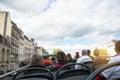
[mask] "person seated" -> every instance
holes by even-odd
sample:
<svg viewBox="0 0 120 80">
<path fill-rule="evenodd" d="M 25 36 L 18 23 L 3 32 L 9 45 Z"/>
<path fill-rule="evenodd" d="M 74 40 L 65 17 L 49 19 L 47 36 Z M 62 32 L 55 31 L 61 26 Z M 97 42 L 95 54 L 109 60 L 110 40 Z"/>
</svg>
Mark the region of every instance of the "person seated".
<svg viewBox="0 0 120 80">
<path fill-rule="evenodd" d="M 78 58 L 80 58 L 79 52 L 76 52 L 74 57 L 73 62 L 76 62 Z"/>
<path fill-rule="evenodd" d="M 56 62 L 56 58 L 55 57 L 51 57 L 52 64 L 54 65 Z"/>
<path fill-rule="evenodd" d="M 43 61 L 42 57 L 38 54 L 33 54 L 31 64 L 29 65 L 34 66 L 38 66 L 36 65 L 40 66 L 38 65 L 44 65 L 43 62 Z"/>
<path fill-rule="evenodd" d="M 119 78 L 120 74 L 120 66 L 114 66 L 116 67 L 112 67 L 103 71 L 101 74 L 96 77 L 96 80 L 106 80 L 104 79 L 111 80 L 115 80 L 113 79 L 118 80 L 120 79 L 120 76 Z M 115 49 L 114 47 L 116 54 L 116 56 L 111 59 L 108 63 L 120 62 L 120 41 L 116 41 L 115 44 Z M 117 79 L 118 77 L 119 79 Z"/>
<path fill-rule="evenodd" d="M 31 63 L 30 64 L 27 68 L 38 67 L 43 68 L 45 68 L 48 69 L 44 66 L 42 57 L 38 54 L 33 54 Z M 27 71 L 23 73 L 25 75 L 35 73 L 39 73 L 41 71 L 35 70 L 29 70 L 31 71 Z"/>
<path fill-rule="evenodd" d="M 53 69 L 57 69 L 56 70 L 67 63 L 67 58 L 64 52 L 63 51 L 59 51 L 58 53 L 57 51 L 57 64 L 56 62 L 53 66 Z"/>
<path fill-rule="evenodd" d="M 85 48 L 83 51 L 82 49 L 82 56 L 79 58 L 78 58 L 76 63 L 82 63 L 86 62 L 93 61 L 91 57 L 89 55 L 88 57 L 88 52 Z M 75 69 L 81 69 L 81 66 L 79 65 L 75 65 Z"/>
<path fill-rule="evenodd" d="M 94 59 L 91 55 L 91 50 L 87 49 L 88 53 L 88 57 L 89 56 L 93 59 Z"/>
<path fill-rule="evenodd" d="M 105 57 L 101 56 L 100 57 L 100 53 L 99 49 L 95 49 L 94 52 L 94 57 L 95 55 L 94 61 L 95 69 L 96 69 L 107 63 L 108 63 L 108 61 Z"/>
<path fill-rule="evenodd" d="M 72 63 L 73 61 L 72 57 L 70 53 L 67 54 L 67 59 L 68 63 Z"/>
</svg>

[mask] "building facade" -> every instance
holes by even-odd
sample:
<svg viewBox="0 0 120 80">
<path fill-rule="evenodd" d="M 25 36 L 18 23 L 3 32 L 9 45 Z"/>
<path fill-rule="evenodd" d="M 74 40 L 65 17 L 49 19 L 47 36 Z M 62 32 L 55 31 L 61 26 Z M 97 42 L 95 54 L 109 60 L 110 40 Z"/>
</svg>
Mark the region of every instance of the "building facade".
<svg viewBox="0 0 120 80">
<path fill-rule="evenodd" d="M 19 45 L 19 49 L 18 53 L 19 51 L 18 56 L 18 63 L 20 64 L 22 60 L 23 62 L 25 60 L 25 56 L 24 51 L 25 51 L 24 42 L 24 35 L 23 31 L 19 29 L 20 33 Z"/>
<path fill-rule="evenodd" d="M 30 62 L 31 60 L 32 55 L 33 55 L 35 50 L 34 49 L 34 39 L 30 39 L 26 36 L 24 34 L 24 46 L 25 44 L 24 48 L 25 60 L 25 61 Z"/>
<path fill-rule="evenodd" d="M 116 53 L 114 49 L 115 44 L 114 41 L 115 40 L 112 40 L 104 44 L 104 48 L 105 46 L 108 51 L 109 56 L 111 56 L 111 57 L 116 55 Z"/>
<path fill-rule="evenodd" d="M 12 21 L 12 26 L 11 39 L 11 50 L 10 61 L 11 65 L 10 63 L 10 68 L 11 70 L 16 69 L 19 67 L 18 58 L 19 51 L 18 53 L 19 49 L 19 44 L 20 34 L 19 29 L 16 24 Z"/>
<path fill-rule="evenodd" d="M 4 71 L 2 72 L 7 72 L 5 71 L 9 70 L 10 66 L 9 68 L 10 62 L 10 58 L 11 48 L 10 50 L 11 44 L 11 23 L 10 14 L 7 12 L 5 12 L 1 11 L 0 14 L 0 68 Z"/>
<path fill-rule="evenodd" d="M 35 53 L 42 55 L 44 54 L 48 54 L 47 50 L 44 48 L 37 45 L 39 44 L 35 43 Z"/>
</svg>

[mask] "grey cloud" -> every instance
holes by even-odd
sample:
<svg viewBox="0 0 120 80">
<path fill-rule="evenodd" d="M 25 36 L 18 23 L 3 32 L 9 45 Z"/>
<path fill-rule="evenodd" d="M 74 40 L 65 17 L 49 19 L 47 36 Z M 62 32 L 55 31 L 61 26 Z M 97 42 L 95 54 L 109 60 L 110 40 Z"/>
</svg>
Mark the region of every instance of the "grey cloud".
<svg viewBox="0 0 120 80">
<path fill-rule="evenodd" d="M 110 35 L 119 36 L 120 34 L 120 28 L 119 26 L 117 30 L 112 30 L 114 29 L 110 30 L 112 29 L 108 29 L 100 31 L 100 35 Z"/>
<path fill-rule="evenodd" d="M 70 36 L 75 38 L 82 37 L 91 33 L 95 30 L 92 26 L 88 25 L 83 25 L 85 26 L 80 26 L 74 30 L 69 33 L 69 37 Z M 74 28 L 74 27 L 73 26 L 73 28 Z"/>
<path fill-rule="evenodd" d="M 42 12 L 46 11 L 51 3 L 51 1 L 47 0 L 44 1 L 40 0 L 35 0 L 37 1 L 31 0 L 0 0 L 0 4 L 1 3 L 7 6 L 17 10 L 18 11 L 22 13 L 26 13 L 30 15 L 36 14 L 40 14 Z"/>
<path fill-rule="evenodd" d="M 51 40 L 64 39 L 67 37 L 72 38 L 79 38 L 92 33 L 92 31 L 93 33 L 95 29 L 90 26 L 91 25 L 82 26 L 76 25 L 78 26 L 73 25 L 69 26 L 71 25 L 61 28 L 64 30 L 56 29 L 58 28 L 57 27 L 53 27 L 56 28 L 55 30 L 52 30 L 55 31 L 54 37 L 53 35 L 50 35 L 52 34 L 48 32 L 48 30 L 44 31 L 47 33 L 41 36 L 37 36 L 36 39 L 38 40 L 42 39 L 43 40 Z M 50 32 L 53 32 L 51 31 L 50 30 L 54 29 L 53 28 L 49 28 L 49 30 Z M 43 30 L 45 30 L 44 28 Z"/>
</svg>

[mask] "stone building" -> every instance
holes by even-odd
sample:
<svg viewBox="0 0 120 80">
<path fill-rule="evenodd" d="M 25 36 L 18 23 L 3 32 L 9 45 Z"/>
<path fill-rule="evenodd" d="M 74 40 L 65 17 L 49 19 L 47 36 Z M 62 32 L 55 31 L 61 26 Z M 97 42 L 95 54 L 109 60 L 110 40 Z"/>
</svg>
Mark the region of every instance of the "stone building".
<svg viewBox="0 0 120 80">
<path fill-rule="evenodd" d="M 26 36 L 24 34 L 24 51 L 25 57 L 25 61 L 30 62 L 31 60 L 32 55 L 33 55 L 35 50 L 34 49 L 34 39 L 30 39 Z"/>
<path fill-rule="evenodd" d="M 10 14 L 9 13 L 4 11 L 0 11 L 0 68 L 4 71 L 2 72 L 7 72 L 5 71 L 10 70 L 10 66 L 9 68 L 10 62 L 10 56 L 11 48 L 10 50 L 11 40 L 11 23 Z"/>
<path fill-rule="evenodd" d="M 44 48 L 39 46 L 38 43 L 35 43 L 35 53 L 42 55 L 44 54 L 48 54 L 47 50 Z"/>
<path fill-rule="evenodd" d="M 16 24 L 12 21 L 12 26 L 11 39 L 11 49 L 10 62 L 10 68 L 11 70 L 15 69 L 19 67 L 18 58 L 19 51 L 18 53 L 19 49 L 19 44 L 20 34 L 19 29 Z"/>
<path fill-rule="evenodd" d="M 19 51 L 18 56 L 18 63 L 20 64 L 22 60 L 23 62 L 25 60 L 25 56 L 24 51 L 25 51 L 24 42 L 24 34 L 22 30 L 20 28 L 19 30 L 20 34 L 19 45 L 19 49 L 18 53 Z"/>
</svg>

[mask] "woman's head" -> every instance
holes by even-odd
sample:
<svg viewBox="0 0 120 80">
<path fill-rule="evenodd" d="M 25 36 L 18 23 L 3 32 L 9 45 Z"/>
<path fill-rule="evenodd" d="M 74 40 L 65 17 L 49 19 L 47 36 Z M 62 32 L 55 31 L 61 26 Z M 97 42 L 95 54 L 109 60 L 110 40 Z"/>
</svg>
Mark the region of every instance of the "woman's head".
<svg viewBox="0 0 120 80">
<path fill-rule="evenodd" d="M 43 61 L 42 57 L 38 54 L 34 54 L 32 57 L 32 61 L 31 64 L 34 65 L 43 65 Z"/>
<path fill-rule="evenodd" d="M 67 62 L 67 58 L 64 52 L 63 51 L 59 51 L 58 53 L 57 51 L 57 58 L 59 63 L 63 63 Z"/>
<path fill-rule="evenodd" d="M 67 58 L 72 59 L 72 57 L 70 53 L 68 53 L 67 56 Z"/>
<path fill-rule="evenodd" d="M 95 49 L 94 52 L 94 56 L 99 57 L 100 55 L 99 49 Z"/>
</svg>

